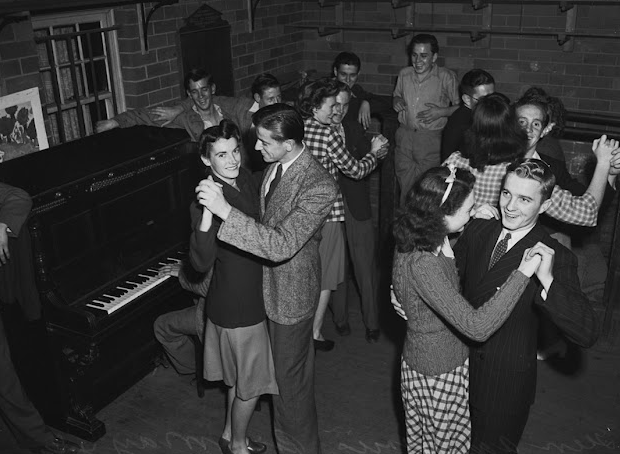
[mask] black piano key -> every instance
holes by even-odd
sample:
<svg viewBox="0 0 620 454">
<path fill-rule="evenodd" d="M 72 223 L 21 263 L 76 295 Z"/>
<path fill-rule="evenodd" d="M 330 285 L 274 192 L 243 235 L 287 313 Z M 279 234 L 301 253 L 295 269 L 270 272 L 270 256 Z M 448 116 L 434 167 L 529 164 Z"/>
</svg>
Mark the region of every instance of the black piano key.
<svg viewBox="0 0 620 454">
<path fill-rule="evenodd" d="M 106 294 L 111 295 L 109 296 L 120 297 L 125 293 L 127 293 L 120 290 L 115 288 L 116 289 L 111 289 L 107 291 L 106 290 Z"/>
<path fill-rule="evenodd" d="M 106 306 L 102 303 L 96 302 L 97 301 L 92 301 L 88 304 L 96 306 L 103 308 Z"/>
<path fill-rule="evenodd" d="M 106 302 L 110 302 L 113 301 L 113 298 L 107 297 L 103 295 L 101 295 L 96 298 L 96 299 L 100 301 Z"/>
<path fill-rule="evenodd" d="M 139 273 L 150 277 L 154 277 L 158 275 L 158 272 L 154 271 L 146 270 Z"/>
<path fill-rule="evenodd" d="M 142 284 L 144 283 L 149 279 L 144 277 L 136 275 L 130 279 L 131 281 L 136 283 L 138 284 Z"/>
</svg>

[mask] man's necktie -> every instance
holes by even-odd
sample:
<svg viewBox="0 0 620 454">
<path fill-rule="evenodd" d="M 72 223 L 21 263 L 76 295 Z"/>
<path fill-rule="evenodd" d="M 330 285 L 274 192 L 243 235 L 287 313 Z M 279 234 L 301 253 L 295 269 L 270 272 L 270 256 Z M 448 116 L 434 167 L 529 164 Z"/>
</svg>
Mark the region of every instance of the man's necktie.
<svg viewBox="0 0 620 454">
<path fill-rule="evenodd" d="M 265 207 L 268 204 L 271 197 L 280 181 L 282 174 L 282 166 L 279 162 L 277 165 L 276 173 L 274 178 L 271 182 L 269 189 L 266 195 L 265 196 Z"/>
<path fill-rule="evenodd" d="M 489 265 L 489 269 L 493 268 L 493 267 L 507 251 L 508 242 L 511 237 L 511 233 L 507 233 L 497 244 L 493 252 Z"/>
</svg>

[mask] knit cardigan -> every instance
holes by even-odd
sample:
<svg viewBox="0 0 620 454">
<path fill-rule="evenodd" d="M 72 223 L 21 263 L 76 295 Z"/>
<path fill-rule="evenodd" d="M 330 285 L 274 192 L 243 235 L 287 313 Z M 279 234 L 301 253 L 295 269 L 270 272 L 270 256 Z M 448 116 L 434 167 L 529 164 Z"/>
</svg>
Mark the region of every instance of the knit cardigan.
<svg viewBox="0 0 620 454">
<path fill-rule="evenodd" d="M 403 353 L 403 358 L 411 368 L 422 374 L 432 376 L 448 372 L 463 364 L 468 357 L 469 349 L 467 338 L 477 341 L 485 341 L 501 326 L 511 313 L 529 282 L 529 278 L 517 270 L 513 271 L 508 279 L 490 300 L 476 311 L 459 292 L 459 280 L 454 260 L 441 254 L 437 256 L 429 252 L 414 251 L 409 253 L 396 253 L 394 258 L 393 283 L 395 294 L 407 317 L 407 333 Z"/>
</svg>

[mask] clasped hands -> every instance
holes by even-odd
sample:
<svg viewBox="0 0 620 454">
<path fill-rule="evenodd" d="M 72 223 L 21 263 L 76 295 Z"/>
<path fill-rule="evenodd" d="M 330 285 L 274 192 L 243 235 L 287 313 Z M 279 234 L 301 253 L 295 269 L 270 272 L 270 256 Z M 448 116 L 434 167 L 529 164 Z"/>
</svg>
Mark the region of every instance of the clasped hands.
<svg viewBox="0 0 620 454">
<path fill-rule="evenodd" d="M 231 209 L 223 194 L 221 184 L 215 182 L 211 176 L 206 179 L 201 180 L 195 190 L 197 197 L 198 203 L 204 207 L 209 211 L 223 220 L 226 220 Z"/>
</svg>

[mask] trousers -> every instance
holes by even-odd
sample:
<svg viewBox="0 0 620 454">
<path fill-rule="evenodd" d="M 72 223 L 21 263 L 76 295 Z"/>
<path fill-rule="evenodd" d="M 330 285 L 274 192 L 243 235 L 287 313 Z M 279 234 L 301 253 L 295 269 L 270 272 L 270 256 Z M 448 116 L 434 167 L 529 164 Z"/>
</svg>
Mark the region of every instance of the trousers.
<svg viewBox="0 0 620 454">
<path fill-rule="evenodd" d="M 196 305 L 183 309 L 163 314 L 156 319 L 154 323 L 154 333 L 156 338 L 161 344 L 175 370 L 180 374 L 192 374 L 196 372 L 195 359 L 195 347 L 189 336 L 193 335 L 197 335 L 196 320 Z"/>
</svg>

